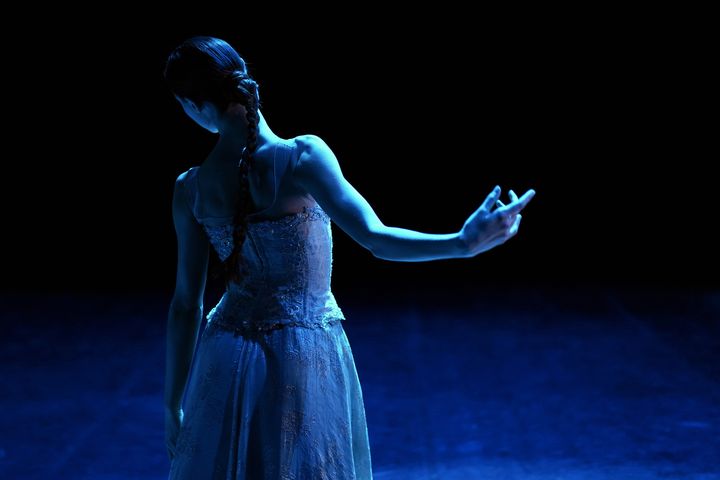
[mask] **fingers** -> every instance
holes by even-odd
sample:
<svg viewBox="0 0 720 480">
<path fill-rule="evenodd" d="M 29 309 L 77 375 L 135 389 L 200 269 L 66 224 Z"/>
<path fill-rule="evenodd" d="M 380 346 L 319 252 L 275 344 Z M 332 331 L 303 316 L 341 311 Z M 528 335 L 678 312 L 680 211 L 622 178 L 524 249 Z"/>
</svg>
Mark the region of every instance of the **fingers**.
<svg viewBox="0 0 720 480">
<path fill-rule="evenodd" d="M 522 215 L 521 214 L 517 214 L 515 218 L 515 220 L 513 224 L 508 231 L 507 235 L 510 237 L 514 236 L 518 231 L 522 217 Z"/>
<path fill-rule="evenodd" d="M 517 196 L 513 190 L 509 190 L 510 191 L 508 193 L 512 203 L 518 200 Z M 495 201 L 495 206 L 498 207 L 502 207 L 506 205 L 499 199 Z"/>
<path fill-rule="evenodd" d="M 490 211 L 497 200 L 500 196 L 501 190 L 500 186 L 496 186 L 487 197 L 481 206 L 481 209 L 488 211 Z"/>
<path fill-rule="evenodd" d="M 498 208 L 495 212 L 501 215 L 512 215 L 516 214 L 522 210 L 529 202 L 535 195 L 535 191 L 532 189 L 530 189 L 521 197 L 519 199 L 513 200 L 513 202 L 507 205 Z"/>
</svg>

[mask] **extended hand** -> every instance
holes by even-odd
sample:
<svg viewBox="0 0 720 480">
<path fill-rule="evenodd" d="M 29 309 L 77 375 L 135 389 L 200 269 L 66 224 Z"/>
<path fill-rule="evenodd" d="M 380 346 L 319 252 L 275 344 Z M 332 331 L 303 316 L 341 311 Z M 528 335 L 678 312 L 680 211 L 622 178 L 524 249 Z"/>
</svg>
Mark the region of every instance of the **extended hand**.
<svg viewBox="0 0 720 480">
<path fill-rule="evenodd" d="M 460 235 L 467 249 L 467 256 L 471 257 L 488 250 L 503 243 L 513 236 L 517 234 L 522 216 L 519 212 L 528 204 L 535 194 L 534 190 L 530 189 L 520 198 L 510 189 L 509 194 L 512 203 L 502 205 L 492 212 L 492 208 L 498 202 L 501 191 L 500 187 L 496 186 L 483 203 L 466 221 L 461 230 Z"/>
</svg>

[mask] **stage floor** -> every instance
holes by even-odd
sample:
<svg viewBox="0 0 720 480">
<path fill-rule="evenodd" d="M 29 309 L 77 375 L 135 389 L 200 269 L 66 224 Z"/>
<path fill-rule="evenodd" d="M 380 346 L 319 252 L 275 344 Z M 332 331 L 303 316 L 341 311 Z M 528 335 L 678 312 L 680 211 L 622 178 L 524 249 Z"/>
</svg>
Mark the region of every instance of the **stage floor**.
<svg viewBox="0 0 720 480">
<path fill-rule="evenodd" d="M 375 480 L 476 479 L 531 480 L 720 479 L 720 294 L 606 289 L 520 289 L 508 291 L 481 289 L 450 292 L 417 291 L 383 298 L 371 289 L 356 295 L 335 295 L 348 320 L 343 325 L 350 341 L 363 390 Z M 3 330 L 0 340 L 0 479 L 164 479 L 169 468 L 164 446 L 162 400 L 166 298 L 160 295 L 5 294 L 0 298 Z"/>
</svg>

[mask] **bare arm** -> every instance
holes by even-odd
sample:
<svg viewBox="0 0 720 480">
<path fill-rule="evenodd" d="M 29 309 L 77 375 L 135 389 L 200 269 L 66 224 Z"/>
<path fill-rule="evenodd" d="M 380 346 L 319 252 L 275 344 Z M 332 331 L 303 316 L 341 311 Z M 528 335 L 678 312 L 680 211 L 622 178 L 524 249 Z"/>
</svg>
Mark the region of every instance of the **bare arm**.
<svg viewBox="0 0 720 480">
<path fill-rule="evenodd" d="M 371 206 L 357 190 L 344 178 L 337 159 L 331 150 L 322 139 L 313 135 L 306 135 L 297 138 L 301 153 L 295 168 L 295 177 L 299 184 L 309 193 L 340 228 L 358 243 L 370 251 L 375 257 L 388 260 L 414 262 L 466 257 L 468 250 L 460 235 L 460 232 L 443 234 L 425 233 L 403 228 L 383 225 Z"/>
<path fill-rule="evenodd" d="M 184 173 L 176 180 L 172 206 L 173 217 L 177 238 L 178 255 L 176 283 L 174 294 L 169 309 L 167 328 L 165 391 L 165 405 L 167 410 L 176 412 L 180 409 L 181 401 L 187 380 L 203 312 L 203 301 L 209 257 L 209 243 L 200 225 L 194 217 L 185 199 L 184 184 Z"/>
</svg>

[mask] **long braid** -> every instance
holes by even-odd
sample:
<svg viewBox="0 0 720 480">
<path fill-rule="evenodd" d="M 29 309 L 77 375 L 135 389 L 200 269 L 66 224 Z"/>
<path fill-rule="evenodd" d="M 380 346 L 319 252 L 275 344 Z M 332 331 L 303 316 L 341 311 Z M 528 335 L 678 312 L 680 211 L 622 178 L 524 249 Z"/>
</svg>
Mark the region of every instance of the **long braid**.
<svg viewBox="0 0 720 480">
<path fill-rule="evenodd" d="M 228 78 L 232 84 L 230 90 L 230 101 L 240 102 L 246 108 L 247 132 L 246 147 L 244 148 L 239 166 L 239 177 L 240 189 L 233 224 L 233 249 L 231 253 L 221 264 L 221 272 L 226 288 L 231 281 L 239 282 L 242 276 L 245 259 L 240 255 L 247 231 L 247 220 L 253 206 L 249 182 L 249 171 L 254 161 L 253 155 L 257 146 L 259 116 L 258 112 L 259 104 L 258 84 L 245 72 L 236 70 Z"/>
</svg>

